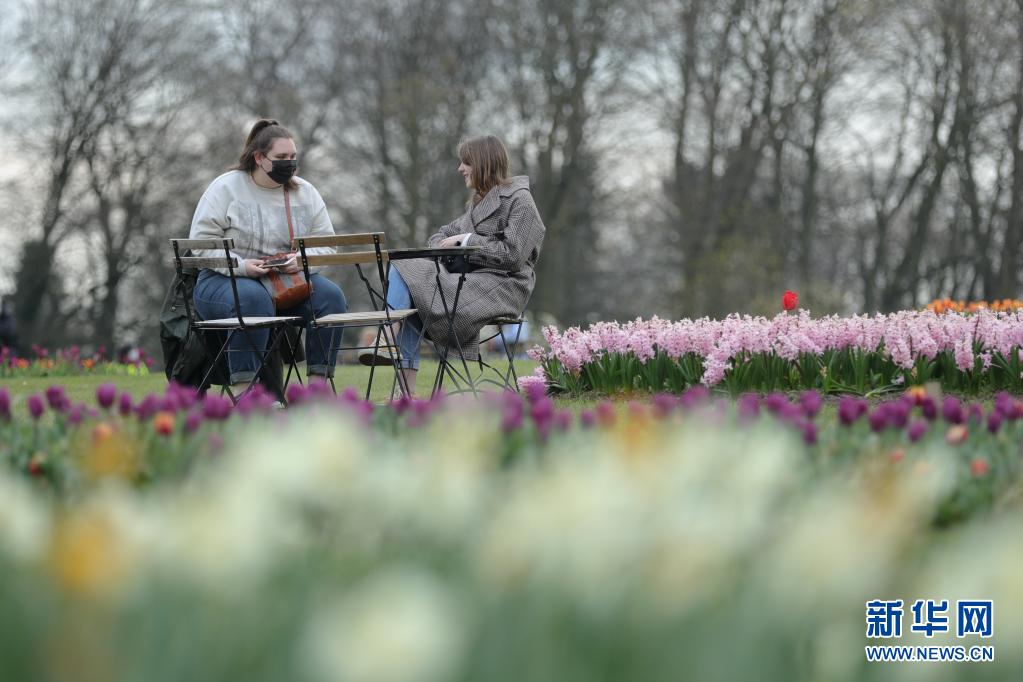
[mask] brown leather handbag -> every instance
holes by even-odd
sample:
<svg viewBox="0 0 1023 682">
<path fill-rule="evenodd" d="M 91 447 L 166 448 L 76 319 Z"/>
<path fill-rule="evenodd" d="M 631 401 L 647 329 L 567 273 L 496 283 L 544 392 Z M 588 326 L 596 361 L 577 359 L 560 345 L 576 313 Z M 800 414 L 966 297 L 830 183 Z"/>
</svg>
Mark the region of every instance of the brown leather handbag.
<svg viewBox="0 0 1023 682">
<path fill-rule="evenodd" d="M 288 274 L 272 270 L 267 275 L 271 291 L 271 296 L 277 311 L 292 309 L 309 299 L 311 295 L 311 286 L 302 271 L 292 274 Z M 285 207 L 290 239 L 293 244 L 295 238 L 288 190 L 285 186 L 284 191 Z M 288 256 L 287 252 L 270 257 Z"/>
</svg>

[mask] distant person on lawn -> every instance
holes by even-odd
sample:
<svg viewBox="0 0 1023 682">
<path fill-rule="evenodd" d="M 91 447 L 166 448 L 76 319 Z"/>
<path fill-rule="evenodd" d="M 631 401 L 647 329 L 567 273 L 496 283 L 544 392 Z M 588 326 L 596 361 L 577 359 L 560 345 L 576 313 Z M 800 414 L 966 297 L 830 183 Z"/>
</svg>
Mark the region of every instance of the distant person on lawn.
<svg viewBox="0 0 1023 682">
<path fill-rule="evenodd" d="M 271 270 L 262 263 L 266 257 L 283 252 L 293 253 L 286 211 L 285 192 L 289 200 L 295 237 L 335 234 L 324 201 L 313 185 L 297 176 L 297 147 L 292 134 L 275 120 L 263 119 L 255 124 L 248 135 L 238 166 L 215 179 L 201 197 L 194 215 L 190 232 L 190 239 L 233 238 L 239 266 L 235 271 L 242 316 L 262 317 L 278 314 L 301 316 L 309 322 L 313 313 L 318 316 L 347 312 L 346 298 L 338 285 L 319 274 L 311 274 L 313 293 L 310 301 L 288 311 L 276 311 L 265 277 Z M 205 320 L 236 316 L 227 269 L 204 269 L 199 273 L 193 296 L 196 310 Z M 258 356 L 245 334 L 236 334 L 232 340 L 228 360 L 231 384 L 240 392 L 255 378 Z M 308 373 L 325 377 L 333 374 L 336 355 L 328 351 L 335 346 L 334 337 L 340 330 L 310 331 L 307 327 L 306 350 Z M 261 351 L 265 349 L 269 338 L 268 329 L 255 329 L 249 332 Z M 280 270 L 288 275 L 301 270 L 296 259 Z M 223 251 L 201 250 L 194 254 L 203 257 L 223 257 Z M 308 253 L 333 253 L 330 248 L 313 248 Z"/>
<path fill-rule="evenodd" d="M 8 299 L 4 298 L 0 304 L 0 348 L 8 348 L 13 353 L 17 355 L 18 343 L 16 319 L 14 313 L 13 308 L 10 304 Z"/>
</svg>

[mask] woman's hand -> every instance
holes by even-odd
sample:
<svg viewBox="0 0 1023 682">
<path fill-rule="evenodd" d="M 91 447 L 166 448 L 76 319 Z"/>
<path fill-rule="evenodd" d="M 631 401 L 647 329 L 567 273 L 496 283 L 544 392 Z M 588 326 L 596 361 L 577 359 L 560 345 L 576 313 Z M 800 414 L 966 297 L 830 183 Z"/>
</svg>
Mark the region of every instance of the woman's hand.
<svg viewBox="0 0 1023 682">
<path fill-rule="evenodd" d="M 289 257 L 293 260 L 288 265 L 280 267 L 279 270 L 285 274 L 295 274 L 301 271 L 302 269 L 298 262 L 297 257 L 297 253 L 291 253 Z"/>
<path fill-rule="evenodd" d="M 245 274 L 251 278 L 258 278 L 263 276 L 270 272 L 268 268 L 263 267 L 263 261 L 255 259 L 247 259 L 245 262 Z"/>
<path fill-rule="evenodd" d="M 439 243 L 439 247 L 444 248 L 457 247 L 463 245 L 465 240 L 469 237 L 469 233 L 465 233 L 463 234 L 455 235 L 445 238 Z"/>
</svg>

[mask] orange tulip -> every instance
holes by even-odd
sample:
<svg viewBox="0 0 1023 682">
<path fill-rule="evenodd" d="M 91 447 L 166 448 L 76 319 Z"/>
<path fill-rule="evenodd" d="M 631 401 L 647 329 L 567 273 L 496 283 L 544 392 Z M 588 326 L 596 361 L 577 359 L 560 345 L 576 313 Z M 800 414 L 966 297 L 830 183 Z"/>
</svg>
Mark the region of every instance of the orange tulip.
<svg viewBox="0 0 1023 682">
<path fill-rule="evenodd" d="M 971 463 L 971 473 L 976 477 L 984 477 L 989 471 L 990 466 L 987 460 L 979 457 L 974 457 Z"/>
<path fill-rule="evenodd" d="M 175 426 L 175 418 L 172 413 L 165 411 L 159 411 L 154 417 L 153 424 L 157 433 L 164 436 L 169 436 L 174 432 Z"/>
</svg>

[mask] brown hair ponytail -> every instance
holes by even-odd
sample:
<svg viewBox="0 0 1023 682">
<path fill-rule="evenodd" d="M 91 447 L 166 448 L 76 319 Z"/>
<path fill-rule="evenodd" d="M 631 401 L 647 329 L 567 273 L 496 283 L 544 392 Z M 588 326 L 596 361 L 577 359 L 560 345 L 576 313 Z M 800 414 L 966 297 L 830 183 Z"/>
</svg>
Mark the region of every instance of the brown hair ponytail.
<svg viewBox="0 0 1023 682">
<path fill-rule="evenodd" d="M 260 119 L 253 126 L 246 139 L 243 151 L 236 166 L 231 170 L 241 170 L 251 174 L 258 166 L 255 160 L 254 156 L 257 151 L 267 156 L 275 140 L 281 138 L 294 139 L 294 136 L 275 119 Z M 298 186 L 293 177 L 285 184 L 289 190 L 295 190 Z"/>
</svg>

